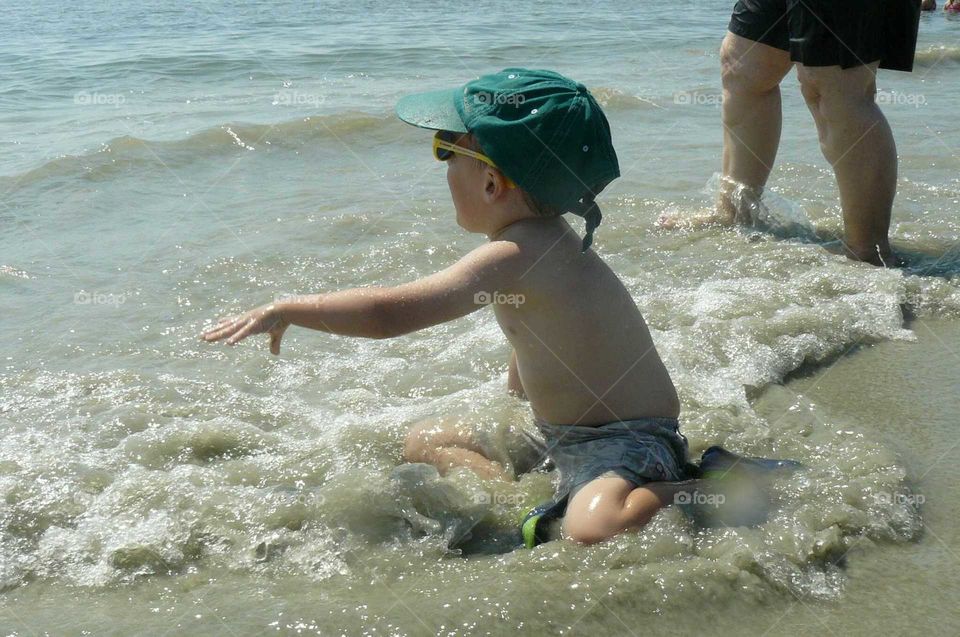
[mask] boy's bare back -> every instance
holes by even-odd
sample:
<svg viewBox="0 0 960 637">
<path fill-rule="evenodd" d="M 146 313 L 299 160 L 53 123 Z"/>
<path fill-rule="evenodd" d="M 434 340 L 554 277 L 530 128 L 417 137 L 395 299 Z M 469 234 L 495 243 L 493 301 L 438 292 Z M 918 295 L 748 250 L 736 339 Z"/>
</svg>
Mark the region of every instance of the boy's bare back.
<svg viewBox="0 0 960 637">
<path fill-rule="evenodd" d="M 581 239 L 562 217 L 547 219 L 525 219 L 508 226 L 495 240 L 513 242 L 524 257 L 520 262 L 523 271 L 516 277 L 513 290 L 488 291 L 514 295 L 523 302 L 494 304 L 494 312 L 503 332 L 515 348 L 520 379 L 536 416 L 552 424 L 594 425 L 646 417 L 677 417 L 680 408 L 676 390 L 653 344 L 647 325 L 626 287 L 594 251 L 581 252 Z"/>
</svg>

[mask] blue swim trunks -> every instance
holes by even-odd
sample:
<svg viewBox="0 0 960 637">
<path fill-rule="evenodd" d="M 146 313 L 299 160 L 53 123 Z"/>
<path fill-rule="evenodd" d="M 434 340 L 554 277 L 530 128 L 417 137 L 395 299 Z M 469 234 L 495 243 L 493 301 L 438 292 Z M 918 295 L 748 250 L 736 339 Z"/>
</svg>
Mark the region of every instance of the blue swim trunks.
<svg viewBox="0 0 960 637">
<path fill-rule="evenodd" d="M 680 481 L 688 478 L 688 442 L 680 432 L 676 418 L 651 417 L 626 421 L 617 421 L 598 426 L 554 425 L 538 420 L 537 425 L 545 440 L 547 452 L 559 471 L 560 478 L 553 504 L 565 510 L 567 501 L 585 484 L 601 476 L 616 475 L 638 486 L 655 481 Z"/>
</svg>

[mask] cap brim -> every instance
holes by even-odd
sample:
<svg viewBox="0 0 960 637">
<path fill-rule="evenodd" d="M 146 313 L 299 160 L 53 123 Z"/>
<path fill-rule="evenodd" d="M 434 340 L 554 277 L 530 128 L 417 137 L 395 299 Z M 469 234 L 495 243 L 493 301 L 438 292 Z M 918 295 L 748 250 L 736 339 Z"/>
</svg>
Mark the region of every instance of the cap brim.
<svg viewBox="0 0 960 637">
<path fill-rule="evenodd" d="M 461 98 L 462 88 L 453 88 L 410 95 L 400 98 L 395 109 L 396 115 L 402 120 L 410 124 L 427 129 L 438 130 L 446 130 L 464 133 L 468 132 L 456 108 L 456 100 Z"/>
</svg>

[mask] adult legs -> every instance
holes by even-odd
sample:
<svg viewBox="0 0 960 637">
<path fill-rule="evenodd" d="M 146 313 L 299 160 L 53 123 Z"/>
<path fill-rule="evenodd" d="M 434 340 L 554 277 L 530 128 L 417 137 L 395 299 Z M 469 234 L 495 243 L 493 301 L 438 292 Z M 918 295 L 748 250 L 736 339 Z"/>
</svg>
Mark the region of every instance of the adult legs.
<svg viewBox="0 0 960 637">
<path fill-rule="evenodd" d="M 780 83 L 792 66 L 788 52 L 728 32 L 722 44 L 720 54 L 723 91 L 722 111 L 723 139 L 722 172 L 723 178 L 717 204 L 718 220 L 724 223 L 751 222 L 748 209 L 733 196 L 739 185 L 747 186 L 745 195 L 758 198 L 767 181 L 776 157 L 782 126 Z"/>
<path fill-rule="evenodd" d="M 765 186 L 775 160 L 780 138 L 782 121 L 780 83 L 793 66 L 786 51 L 728 32 L 720 48 L 721 76 L 723 89 L 722 112 L 723 138 L 722 177 L 715 210 L 711 213 L 691 218 L 661 216 L 657 224 L 665 228 L 681 226 L 694 227 L 712 224 L 749 223 L 753 221 L 750 211 Z"/>
<path fill-rule="evenodd" d="M 896 146 L 889 124 L 875 102 L 877 62 L 867 65 L 844 69 L 838 66 L 821 67 L 797 66 L 803 95 L 816 123 L 822 152 L 834 170 L 839 188 L 845 231 L 845 250 L 848 257 L 880 265 L 891 264 L 891 254 L 888 237 L 893 201 L 896 193 L 897 165 Z"/>
</svg>

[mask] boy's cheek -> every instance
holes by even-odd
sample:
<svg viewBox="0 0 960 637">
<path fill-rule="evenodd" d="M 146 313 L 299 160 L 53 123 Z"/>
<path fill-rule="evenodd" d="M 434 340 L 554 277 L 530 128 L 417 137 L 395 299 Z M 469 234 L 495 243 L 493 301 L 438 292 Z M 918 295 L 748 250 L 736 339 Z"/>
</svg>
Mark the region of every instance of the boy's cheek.
<svg viewBox="0 0 960 637">
<path fill-rule="evenodd" d="M 463 188 L 457 172 L 453 165 L 449 165 L 447 171 L 447 180 L 449 189 L 454 200 L 456 202 L 462 195 Z"/>
</svg>

